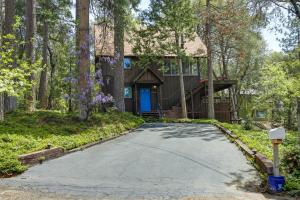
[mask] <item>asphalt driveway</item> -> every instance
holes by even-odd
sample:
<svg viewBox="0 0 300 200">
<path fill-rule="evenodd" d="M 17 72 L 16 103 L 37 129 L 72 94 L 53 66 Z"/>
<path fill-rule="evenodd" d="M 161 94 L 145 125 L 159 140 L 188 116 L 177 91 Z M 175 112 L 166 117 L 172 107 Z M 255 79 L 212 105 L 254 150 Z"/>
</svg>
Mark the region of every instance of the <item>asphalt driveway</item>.
<svg viewBox="0 0 300 200">
<path fill-rule="evenodd" d="M 251 192 L 259 182 L 258 174 L 245 157 L 218 129 L 211 125 L 191 124 L 147 124 L 128 135 L 90 148 L 83 151 L 74 153 L 33 167 L 21 175 L 13 178 L 0 180 L 0 185 L 23 189 L 27 191 L 36 191 L 42 194 L 54 194 L 66 197 L 100 199 L 104 198 L 109 199 L 177 199 L 191 197 L 224 197 L 221 199 L 263 199 L 262 195 Z"/>
</svg>

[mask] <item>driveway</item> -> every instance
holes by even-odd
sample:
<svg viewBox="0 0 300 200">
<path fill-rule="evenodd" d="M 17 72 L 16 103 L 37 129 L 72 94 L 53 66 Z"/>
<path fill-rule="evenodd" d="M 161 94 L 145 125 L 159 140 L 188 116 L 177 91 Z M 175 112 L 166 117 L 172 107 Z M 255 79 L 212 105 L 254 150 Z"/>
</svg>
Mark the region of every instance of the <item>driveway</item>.
<svg viewBox="0 0 300 200">
<path fill-rule="evenodd" d="M 252 192 L 260 182 L 256 171 L 234 144 L 229 141 L 218 129 L 211 125 L 193 124 L 156 124 L 146 124 L 132 133 L 114 140 L 92 147 L 83 151 L 70 154 L 54 160 L 49 161 L 31 168 L 22 175 L 8 179 L 2 179 L 0 185 L 7 188 L 0 191 L 0 199 L 4 197 L 17 188 L 38 199 L 42 197 L 62 199 L 74 198 L 79 199 L 179 199 L 220 199 L 264 199 L 263 195 Z M 46 196 L 50 194 L 55 196 Z"/>
</svg>

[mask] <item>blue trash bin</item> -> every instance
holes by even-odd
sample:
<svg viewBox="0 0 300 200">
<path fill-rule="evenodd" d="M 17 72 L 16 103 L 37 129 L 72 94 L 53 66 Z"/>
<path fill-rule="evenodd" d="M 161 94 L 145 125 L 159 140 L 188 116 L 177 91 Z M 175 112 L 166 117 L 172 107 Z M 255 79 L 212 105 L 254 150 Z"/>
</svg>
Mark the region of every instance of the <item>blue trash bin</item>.
<svg viewBox="0 0 300 200">
<path fill-rule="evenodd" d="M 269 189 L 273 192 L 281 192 L 283 189 L 285 182 L 285 178 L 282 176 L 268 176 L 268 185 Z"/>
</svg>

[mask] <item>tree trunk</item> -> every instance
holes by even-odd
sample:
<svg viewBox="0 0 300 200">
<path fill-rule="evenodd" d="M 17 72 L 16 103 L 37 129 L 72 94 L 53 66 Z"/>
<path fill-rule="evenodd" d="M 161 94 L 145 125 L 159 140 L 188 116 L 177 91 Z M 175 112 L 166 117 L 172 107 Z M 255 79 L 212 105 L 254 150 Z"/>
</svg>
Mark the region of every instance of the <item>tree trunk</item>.
<svg viewBox="0 0 300 200">
<path fill-rule="evenodd" d="M 3 30 L 3 35 L 14 34 L 13 26 L 15 22 L 15 18 L 14 20 L 15 14 L 15 0 L 5 0 L 5 18 Z M 8 112 L 15 111 L 17 107 L 17 98 L 13 96 L 4 95 L 4 112 Z M 12 48 L 16 49 L 16 47 L 14 44 L 10 44 L 12 45 Z M 15 62 L 13 66 L 17 67 Z M 15 57 L 15 54 L 14 55 Z"/>
<path fill-rule="evenodd" d="M 50 88 L 48 100 L 48 104 L 47 109 L 53 109 L 54 94 L 55 88 L 54 76 L 55 72 L 55 68 L 56 68 L 54 60 L 53 53 L 49 46 L 47 48 L 49 53 L 50 69 L 50 80 L 49 82 Z"/>
<path fill-rule="evenodd" d="M 178 51 L 177 52 L 178 60 L 179 72 L 180 88 L 181 110 L 182 118 L 187 118 L 187 110 L 186 105 L 185 90 L 184 84 L 183 67 L 182 60 L 180 54 L 179 48 L 180 50 L 183 46 L 182 36 L 177 34 L 176 38 Z"/>
<path fill-rule="evenodd" d="M 300 99 L 298 99 L 297 102 L 297 119 L 298 133 L 298 143 L 300 146 Z"/>
<path fill-rule="evenodd" d="M 26 57 L 30 65 L 33 65 L 35 62 L 35 58 L 36 38 L 36 4 L 35 0 L 26 0 L 26 26 L 25 49 Z M 36 74 L 32 73 L 29 78 L 29 80 L 32 84 L 32 85 L 28 92 L 26 96 L 27 101 L 26 104 L 26 110 L 31 112 L 35 110 L 36 89 L 34 83 L 35 79 L 35 75 Z"/>
<path fill-rule="evenodd" d="M 79 58 L 80 50 L 80 30 L 79 26 L 80 18 L 80 0 L 76 0 L 76 6 L 75 10 L 76 22 L 75 26 L 76 30 L 75 41 L 75 53 L 76 63 L 79 63 L 79 59 L 77 58 Z M 79 65 L 77 65 L 76 72 L 78 75 L 79 71 Z"/>
<path fill-rule="evenodd" d="M 3 20 L 3 0 L 0 0 L 0 34 L 2 35 Z M 1 45 L 1 40 L 0 42 L 0 47 Z"/>
<path fill-rule="evenodd" d="M 43 69 L 41 73 L 40 79 L 39 90 L 39 94 L 38 98 L 40 102 L 40 106 L 42 109 L 46 109 L 47 107 L 47 79 L 48 61 L 48 56 L 47 52 L 48 42 L 48 24 L 46 20 L 44 20 L 43 33 L 43 50 L 42 54 L 43 58 L 42 63 Z"/>
<path fill-rule="evenodd" d="M 2 93 L 0 93 L 0 121 L 3 121 L 4 119 L 4 94 Z"/>
<path fill-rule="evenodd" d="M 210 13 L 211 7 L 210 0 L 206 0 L 207 19 L 206 20 L 206 38 L 207 54 L 208 80 L 208 117 L 209 119 L 213 119 L 215 118 L 214 105 L 214 95 L 213 76 L 212 55 L 211 46 L 211 35 L 210 37 L 211 31 L 211 20 Z"/>
<path fill-rule="evenodd" d="M 80 2 L 79 7 L 80 5 L 79 12 L 79 45 L 80 49 L 79 60 L 79 97 L 80 95 L 79 104 L 79 118 L 82 120 L 86 120 L 88 117 L 90 98 L 90 90 L 88 86 L 88 82 L 90 71 L 89 49 L 89 0 L 77 0 L 77 2 Z"/>
<path fill-rule="evenodd" d="M 231 102 L 232 111 L 233 115 L 232 117 L 234 121 L 237 121 L 238 119 L 237 102 L 236 96 L 236 92 L 235 87 L 234 89 L 233 86 L 227 90 L 229 90 L 229 95 Z M 226 56 L 225 56 L 227 51 L 224 46 L 224 39 L 222 38 L 220 42 L 221 52 L 221 56 L 223 69 L 223 73 L 222 74 L 226 77 L 224 78 L 229 79 L 228 67 L 227 64 L 226 60 Z"/>
<path fill-rule="evenodd" d="M 69 95 L 68 104 L 68 112 L 72 112 L 73 111 L 72 104 L 72 98 L 70 98 L 72 95 L 72 84 L 70 80 L 68 88 L 68 97 Z M 70 54 L 69 72 L 69 77 L 71 77 L 72 73 L 72 58 Z"/>
<path fill-rule="evenodd" d="M 125 19 L 123 7 L 122 0 L 118 0 L 114 1 L 113 13 L 114 17 L 114 57 L 116 62 L 114 72 L 114 81 L 113 96 L 115 101 L 115 105 L 117 108 L 119 112 L 125 112 L 124 93 L 124 71 L 123 67 L 124 51 L 124 27 Z"/>
</svg>

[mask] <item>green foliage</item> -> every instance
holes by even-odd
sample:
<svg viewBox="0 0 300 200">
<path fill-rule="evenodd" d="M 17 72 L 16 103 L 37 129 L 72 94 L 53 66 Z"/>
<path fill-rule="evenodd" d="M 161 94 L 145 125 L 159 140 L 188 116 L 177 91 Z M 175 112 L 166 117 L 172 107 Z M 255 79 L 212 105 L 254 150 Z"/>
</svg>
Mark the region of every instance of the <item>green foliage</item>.
<svg viewBox="0 0 300 200">
<path fill-rule="evenodd" d="M 254 109 L 266 109 L 270 113 L 269 117 L 271 121 L 283 124 L 287 127 L 291 129 L 295 127 L 296 115 L 296 101 L 300 96 L 300 85 L 299 81 L 300 77 L 300 62 L 298 56 L 298 49 L 289 54 L 281 53 L 273 53 L 265 58 L 265 62 L 263 67 L 259 73 L 258 87 L 256 88 L 257 94 L 255 100 L 255 105 Z"/>
<path fill-rule="evenodd" d="M 11 34 L 6 35 L 0 35 L 0 39 L 2 43 L 0 50 L 0 93 L 5 92 L 12 96 L 19 96 L 23 94 L 33 83 L 33 82 L 28 81 L 28 77 L 37 70 L 38 62 L 30 66 L 25 60 L 19 58 L 17 54 L 17 45 L 22 45 L 22 42 L 17 39 L 15 35 Z M 16 23 L 13 28 L 14 32 L 20 25 L 20 20 L 17 16 Z"/>
<path fill-rule="evenodd" d="M 244 130 L 252 130 L 253 128 L 253 123 L 251 118 L 249 117 L 247 117 L 247 119 L 246 117 L 242 123 L 242 126 Z"/>
<path fill-rule="evenodd" d="M 195 37 L 197 19 L 190 0 L 181 0 L 177 1 L 171 0 L 155 0 L 151 1 L 149 9 L 142 12 L 140 16 L 140 21 L 138 21 L 134 31 L 132 41 L 134 44 L 134 52 L 140 56 L 140 65 L 145 66 L 152 62 L 162 62 L 158 60 L 165 55 L 175 55 L 182 58 L 189 56 L 181 47 L 177 40 L 179 37 L 183 37 L 185 41 L 194 39 Z"/>
<path fill-rule="evenodd" d="M 0 176 L 22 173 L 27 167 L 21 165 L 17 158 L 18 155 L 45 149 L 49 143 L 54 147 L 59 146 L 68 150 L 99 140 L 100 138 L 105 139 L 121 134 L 125 131 L 141 125 L 144 121 L 140 118 L 128 113 L 108 112 L 110 113 L 100 113 L 94 114 L 88 121 L 83 122 L 78 119 L 75 114 L 66 114 L 54 111 L 39 111 L 32 113 L 17 112 L 6 115 L 8 117 L 4 121 L 0 123 Z"/>
</svg>

